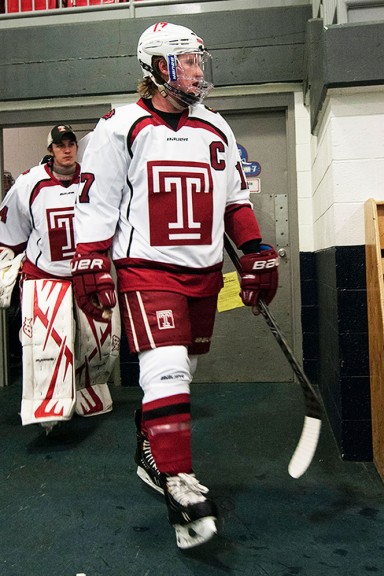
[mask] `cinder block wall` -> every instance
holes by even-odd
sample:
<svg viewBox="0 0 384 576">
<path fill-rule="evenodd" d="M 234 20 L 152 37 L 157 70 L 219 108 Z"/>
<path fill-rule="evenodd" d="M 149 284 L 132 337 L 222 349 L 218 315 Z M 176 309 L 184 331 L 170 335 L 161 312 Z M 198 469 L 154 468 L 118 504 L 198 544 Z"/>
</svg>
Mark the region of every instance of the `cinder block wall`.
<svg viewBox="0 0 384 576">
<path fill-rule="evenodd" d="M 102 20 L 102 11 L 99 21 L 87 21 L 87 14 L 78 14 L 71 23 L 57 24 L 57 18 L 52 25 L 20 27 L 12 27 L 12 19 L 8 28 L 0 29 L 0 64 L 2 80 L 0 84 L 0 101 L 29 99 L 112 94 L 116 95 L 135 91 L 140 72 L 136 55 L 137 42 L 141 33 L 154 22 L 161 21 L 161 17 L 131 19 L 124 15 L 124 10 L 119 10 L 115 19 Z M 311 16 L 311 5 L 262 9 L 238 10 L 182 15 L 176 15 L 164 20 L 189 27 L 201 35 L 213 56 L 215 85 L 224 86 L 301 81 L 303 74 L 305 31 L 307 21 Z"/>
<path fill-rule="evenodd" d="M 384 153 L 383 127 L 384 123 L 384 89 L 367 90 L 342 89 L 329 91 L 324 114 L 317 137 L 313 137 L 313 193 L 315 248 L 319 302 L 320 361 L 321 365 L 319 383 L 342 457 L 359 460 L 371 459 L 370 385 L 366 296 L 364 202 L 369 198 L 383 199 Z"/>
</svg>

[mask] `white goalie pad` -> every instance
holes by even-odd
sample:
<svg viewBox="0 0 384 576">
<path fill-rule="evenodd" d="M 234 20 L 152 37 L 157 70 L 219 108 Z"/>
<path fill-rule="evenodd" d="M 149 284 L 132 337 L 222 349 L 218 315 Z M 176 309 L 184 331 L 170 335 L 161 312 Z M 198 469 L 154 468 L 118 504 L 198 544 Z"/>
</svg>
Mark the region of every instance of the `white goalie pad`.
<svg viewBox="0 0 384 576">
<path fill-rule="evenodd" d="M 21 407 L 21 417 L 23 425 L 35 423 L 69 420 L 73 413 L 75 405 L 75 383 L 74 344 L 75 328 L 72 301 L 72 287 L 70 281 L 44 280 L 26 280 L 22 287 L 22 323 L 21 336 L 23 352 L 23 389 Z"/>
<path fill-rule="evenodd" d="M 13 251 L 7 247 L 0 250 L 0 308 L 9 308 L 11 300 L 12 293 L 18 277 L 22 261 L 26 253 L 23 252 L 15 257 Z"/>
<path fill-rule="evenodd" d="M 108 384 L 115 362 L 119 355 L 121 330 L 120 316 L 118 306 L 114 307 L 111 319 L 107 322 L 98 322 L 87 316 L 75 304 L 77 324 L 75 353 L 76 361 L 76 404 L 75 409 L 78 414 L 84 416 L 91 416 L 112 410 L 112 401 Z"/>
</svg>

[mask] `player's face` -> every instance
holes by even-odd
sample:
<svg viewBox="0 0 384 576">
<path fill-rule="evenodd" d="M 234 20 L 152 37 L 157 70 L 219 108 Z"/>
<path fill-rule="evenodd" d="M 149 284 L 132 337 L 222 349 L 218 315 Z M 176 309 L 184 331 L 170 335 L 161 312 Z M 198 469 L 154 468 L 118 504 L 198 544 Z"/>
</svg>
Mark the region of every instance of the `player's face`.
<svg viewBox="0 0 384 576">
<path fill-rule="evenodd" d="M 168 72 L 169 76 L 168 81 L 170 85 L 184 93 L 199 96 L 202 90 L 206 88 L 211 79 L 211 56 L 207 53 L 187 53 L 171 58 L 168 64 L 169 69 Z"/>
<path fill-rule="evenodd" d="M 63 138 L 61 144 L 52 144 L 52 153 L 54 157 L 54 162 L 57 166 L 65 168 L 69 168 L 73 166 L 76 162 L 77 147 L 77 143 L 69 138 Z"/>
<path fill-rule="evenodd" d="M 4 177 L 3 182 L 4 190 L 4 194 L 5 194 L 9 191 L 12 186 L 14 182 L 12 176 L 5 174 Z"/>
<path fill-rule="evenodd" d="M 183 92 L 196 93 L 201 83 L 204 78 L 204 74 L 202 64 L 202 56 L 199 54 L 195 54 L 183 54 L 178 56 L 177 61 L 177 76 L 178 88 L 182 90 Z"/>
</svg>

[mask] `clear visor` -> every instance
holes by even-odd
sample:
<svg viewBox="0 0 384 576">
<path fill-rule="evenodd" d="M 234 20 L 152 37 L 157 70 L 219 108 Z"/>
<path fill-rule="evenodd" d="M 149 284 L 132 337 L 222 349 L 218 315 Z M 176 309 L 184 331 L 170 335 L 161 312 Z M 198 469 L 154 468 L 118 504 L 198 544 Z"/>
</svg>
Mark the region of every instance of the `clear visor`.
<svg viewBox="0 0 384 576">
<path fill-rule="evenodd" d="M 213 86 L 212 77 L 212 60 L 211 55 L 207 52 L 202 53 L 170 54 L 167 60 L 169 79 L 167 84 L 176 91 L 180 93 L 181 99 L 183 94 L 190 97 L 197 102 L 201 102 L 206 96 Z"/>
</svg>

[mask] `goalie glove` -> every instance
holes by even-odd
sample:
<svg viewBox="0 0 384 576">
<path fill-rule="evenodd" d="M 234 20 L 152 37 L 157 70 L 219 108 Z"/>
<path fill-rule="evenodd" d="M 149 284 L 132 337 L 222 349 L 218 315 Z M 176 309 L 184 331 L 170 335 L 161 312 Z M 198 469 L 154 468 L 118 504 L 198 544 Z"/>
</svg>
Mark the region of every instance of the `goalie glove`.
<svg viewBox="0 0 384 576">
<path fill-rule="evenodd" d="M 90 253 L 86 255 L 75 254 L 71 262 L 72 279 L 74 297 L 80 309 L 87 315 L 97 321 L 106 322 L 111 318 L 112 313 L 112 309 L 116 304 L 116 298 L 114 282 L 110 273 L 111 265 L 109 258 L 97 253 Z"/>
<path fill-rule="evenodd" d="M 278 284 L 278 255 L 272 246 L 265 244 L 260 244 L 260 252 L 251 253 L 243 255 L 240 260 L 242 270 L 240 274 L 240 282 L 241 290 L 240 295 L 243 302 L 246 306 L 251 306 L 257 309 L 260 297 L 265 304 L 269 304 L 273 299 L 276 293 Z"/>
<path fill-rule="evenodd" d="M 0 308 L 9 308 L 11 302 L 11 298 L 14 287 L 22 265 L 22 262 L 25 256 L 25 251 L 15 256 L 14 252 L 10 248 L 0 247 Z"/>
</svg>

